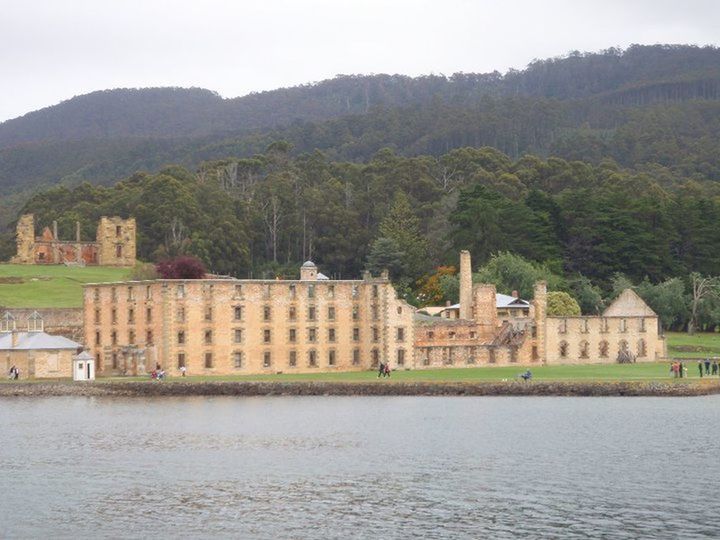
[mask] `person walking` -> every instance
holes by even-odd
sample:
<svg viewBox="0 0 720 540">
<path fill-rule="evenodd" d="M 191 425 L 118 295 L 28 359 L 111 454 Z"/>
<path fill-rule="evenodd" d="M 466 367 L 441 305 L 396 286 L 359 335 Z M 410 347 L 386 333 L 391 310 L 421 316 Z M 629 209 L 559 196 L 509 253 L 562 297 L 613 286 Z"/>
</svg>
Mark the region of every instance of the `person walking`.
<svg viewBox="0 0 720 540">
<path fill-rule="evenodd" d="M 710 367 L 711 363 L 709 358 L 706 358 L 704 363 L 705 367 L 705 373 L 706 375 L 710 375 Z"/>
<path fill-rule="evenodd" d="M 699 375 L 702 379 L 703 375 L 703 365 L 701 360 L 698 360 L 698 365 Z"/>
<path fill-rule="evenodd" d="M 683 363 L 681 362 L 678 363 L 679 377 L 682 378 L 686 375 L 686 369 Z"/>
<path fill-rule="evenodd" d="M 382 362 L 379 363 L 378 373 L 377 377 L 379 378 L 382 376 L 384 376 L 385 370 L 385 364 Z"/>
<path fill-rule="evenodd" d="M 718 362 L 715 358 L 712 363 L 711 370 L 711 374 L 714 376 L 718 375 L 719 365 L 718 366 Z"/>
<path fill-rule="evenodd" d="M 389 363 L 389 361 L 386 365 L 385 363 L 384 373 L 385 377 L 388 377 L 388 379 L 391 375 L 391 371 Z"/>
<path fill-rule="evenodd" d="M 180 368 L 181 376 L 184 377 L 186 376 L 186 368 L 185 366 L 181 366 Z"/>
</svg>

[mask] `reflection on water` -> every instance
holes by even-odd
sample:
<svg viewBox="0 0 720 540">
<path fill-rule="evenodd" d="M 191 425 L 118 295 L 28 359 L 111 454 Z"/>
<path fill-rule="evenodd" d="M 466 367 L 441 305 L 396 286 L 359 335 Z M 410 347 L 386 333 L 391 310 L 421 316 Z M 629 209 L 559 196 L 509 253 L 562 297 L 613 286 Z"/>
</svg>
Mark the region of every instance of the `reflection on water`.
<svg viewBox="0 0 720 540">
<path fill-rule="evenodd" d="M 561 537 L 565 538 L 714 537 L 720 530 L 717 471 L 720 434 L 720 396 L 693 398 L 530 398 L 320 397 L 130 399 L 94 398 L 0 399 L 0 537 L 122 537 L 395 538 Z"/>
</svg>

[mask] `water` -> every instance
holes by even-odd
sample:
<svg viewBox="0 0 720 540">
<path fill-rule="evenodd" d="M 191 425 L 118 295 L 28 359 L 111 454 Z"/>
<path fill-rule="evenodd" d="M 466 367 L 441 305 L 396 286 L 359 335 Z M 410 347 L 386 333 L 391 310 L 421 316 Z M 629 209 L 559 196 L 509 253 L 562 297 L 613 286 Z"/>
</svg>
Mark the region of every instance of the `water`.
<svg viewBox="0 0 720 540">
<path fill-rule="evenodd" d="M 538 398 L 319 397 L 130 399 L 94 398 L 0 399 L 0 538 L 199 537 L 266 538 L 453 538 L 555 537 L 570 538 L 710 538 L 720 534 L 720 458 L 720 396 L 693 398 Z"/>
</svg>

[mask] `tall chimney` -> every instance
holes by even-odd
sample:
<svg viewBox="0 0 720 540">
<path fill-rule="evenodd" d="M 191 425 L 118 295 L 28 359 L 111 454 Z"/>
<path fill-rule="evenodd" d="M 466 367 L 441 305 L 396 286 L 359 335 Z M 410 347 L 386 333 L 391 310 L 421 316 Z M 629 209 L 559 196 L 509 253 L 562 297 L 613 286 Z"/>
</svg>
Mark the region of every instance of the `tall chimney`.
<svg viewBox="0 0 720 540">
<path fill-rule="evenodd" d="M 76 221 L 76 242 L 79 243 L 81 242 L 81 233 L 80 222 L 78 221 Z"/>
<path fill-rule="evenodd" d="M 459 297 L 460 302 L 459 319 L 472 319 L 472 280 L 471 257 L 469 251 L 463 249 L 460 253 Z"/>
<path fill-rule="evenodd" d="M 55 240 L 58 240 L 58 227 L 57 222 L 55 219 L 53 222 L 53 235 Z"/>
</svg>

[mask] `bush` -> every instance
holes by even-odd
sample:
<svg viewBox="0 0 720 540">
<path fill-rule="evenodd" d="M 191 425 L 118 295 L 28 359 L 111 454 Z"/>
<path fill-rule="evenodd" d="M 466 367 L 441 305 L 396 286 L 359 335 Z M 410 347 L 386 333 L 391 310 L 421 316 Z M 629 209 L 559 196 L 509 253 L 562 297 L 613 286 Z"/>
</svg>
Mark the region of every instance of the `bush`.
<svg viewBox="0 0 720 540">
<path fill-rule="evenodd" d="M 547 294 L 547 316 L 579 316 L 581 313 L 580 307 L 576 300 L 567 293 L 558 291 L 554 291 Z"/>
<path fill-rule="evenodd" d="M 164 279 L 201 279 L 205 277 L 206 271 L 205 267 L 202 261 L 192 256 L 180 256 L 169 259 L 159 262 L 156 266 L 157 273 Z"/>
</svg>

